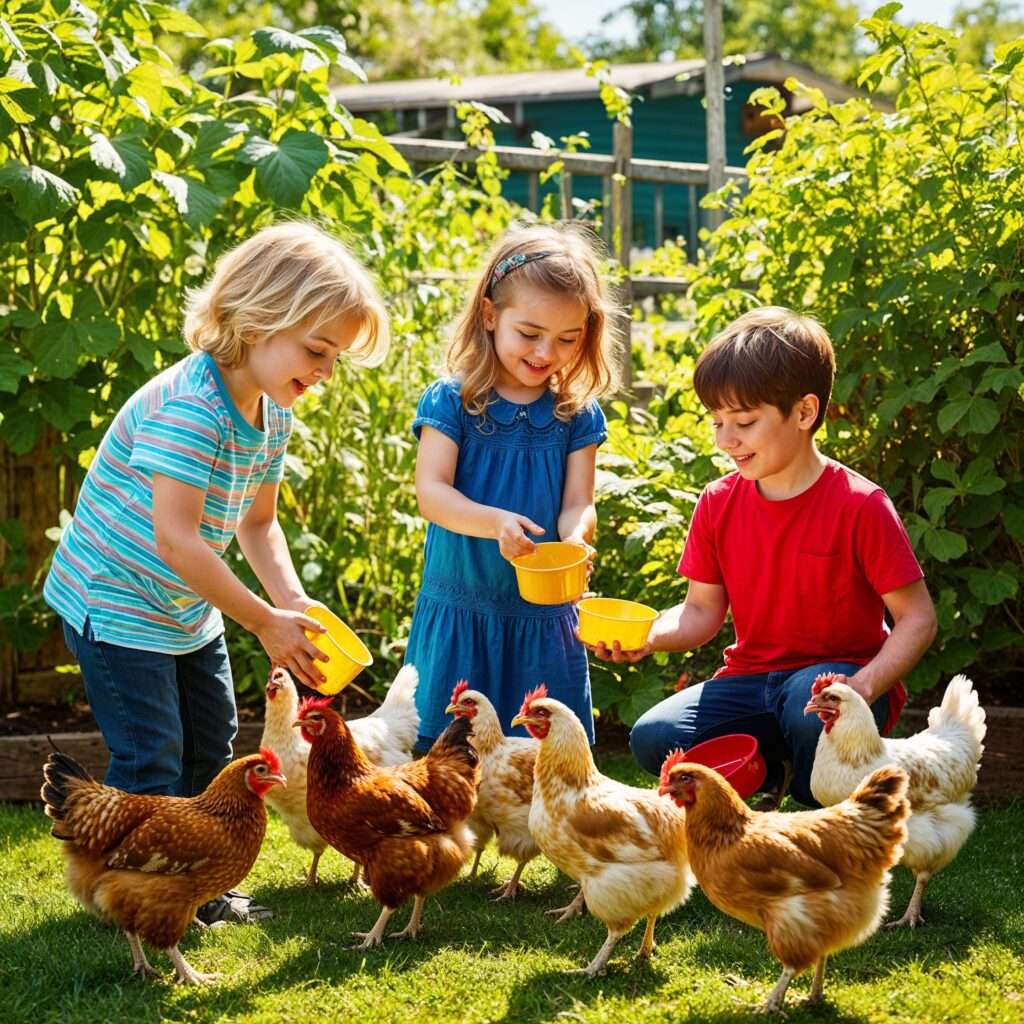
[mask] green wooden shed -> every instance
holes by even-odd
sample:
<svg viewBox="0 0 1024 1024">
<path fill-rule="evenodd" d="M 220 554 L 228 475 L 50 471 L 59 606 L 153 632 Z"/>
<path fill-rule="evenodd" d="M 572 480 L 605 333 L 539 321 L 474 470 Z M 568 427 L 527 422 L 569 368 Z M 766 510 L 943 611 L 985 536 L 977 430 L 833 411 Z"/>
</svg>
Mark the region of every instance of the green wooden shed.
<svg viewBox="0 0 1024 1024">
<path fill-rule="evenodd" d="M 580 68 L 467 77 L 457 82 L 439 79 L 389 81 L 335 88 L 335 97 L 353 112 L 377 121 L 391 135 L 408 138 L 460 138 L 454 115 L 455 102 L 476 100 L 501 110 L 509 122 L 494 126 L 497 144 L 531 147 L 533 132 L 541 132 L 560 146 L 562 137 L 587 131 L 592 153 L 611 154 L 613 126 L 599 98 L 599 82 Z M 612 82 L 633 94 L 633 157 L 699 163 L 706 162 L 703 59 L 615 65 L 610 70 Z M 748 142 L 773 127 L 748 100 L 756 88 L 773 84 L 786 96 L 788 113 L 799 113 L 801 101 L 783 86 L 790 77 L 822 90 L 828 99 L 839 102 L 859 93 L 856 89 L 824 76 L 807 67 L 765 52 L 730 58 L 725 68 L 727 164 L 742 166 Z M 633 190 L 633 244 L 640 248 L 658 245 L 665 238 L 679 237 L 693 241 L 696 199 L 686 187 L 637 182 Z M 531 205 L 527 174 L 513 173 L 505 186 L 506 195 L 524 205 Z M 580 176 L 573 181 L 573 196 L 583 200 L 602 200 L 600 179 Z M 558 190 L 553 180 L 540 188 L 539 199 Z M 661 217 L 655 215 L 656 201 L 661 208 Z"/>
</svg>

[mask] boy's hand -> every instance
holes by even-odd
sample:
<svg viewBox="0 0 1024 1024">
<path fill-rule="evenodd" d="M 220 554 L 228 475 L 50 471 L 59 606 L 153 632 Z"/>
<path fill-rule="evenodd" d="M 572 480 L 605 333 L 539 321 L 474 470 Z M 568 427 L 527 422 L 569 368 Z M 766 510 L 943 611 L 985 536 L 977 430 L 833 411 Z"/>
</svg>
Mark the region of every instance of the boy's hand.
<svg viewBox="0 0 1024 1024">
<path fill-rule="evenodd" d="M 627 651 L 622 650 L 619 641 L 614 641 L 611 649 L 601 642 L 596 645 L 584 644 L 587 649 L 601 660 L 609 660 L 615 663 L 636 663 L 649 655 L 653 649 L 649 642 L 639 649 Z M 579 639 L 579 634 L 577 629 L 577 639 Z"/>
<path fill-rule="evenodd" d="M 330 661 L 329 656 L 315 647 L 306 635 L 306 631 L 320 633 L 327 631 L 320 623 L 296 611 L 270 608 L 265 622 L 254 630 L 272 663 L 286 668 L 303 683 L 314 688 L 326 679 L 316 665 L 316 661 Z"/>
<path fill-rule="evenodd" d="M 496 528 L 496 536 L 502 556 L 508 560 L 534 551 L 537 544 L 526 536 L 526 529 L 535 534 L 544 534 L 544 529 L 525 516 L 510 512 L 503 512 L 497 517 Z"/>
<path fill-rule="evenodd" d="M 871 687 L 866 680 L 859 678 L 859 673 L 851 677 L 840 673 L 830 673 L 831 682 L 842 683 L 848 686 L 855 691 L 867 702 L 869 706 L 877 699 Z"/>
</svg>

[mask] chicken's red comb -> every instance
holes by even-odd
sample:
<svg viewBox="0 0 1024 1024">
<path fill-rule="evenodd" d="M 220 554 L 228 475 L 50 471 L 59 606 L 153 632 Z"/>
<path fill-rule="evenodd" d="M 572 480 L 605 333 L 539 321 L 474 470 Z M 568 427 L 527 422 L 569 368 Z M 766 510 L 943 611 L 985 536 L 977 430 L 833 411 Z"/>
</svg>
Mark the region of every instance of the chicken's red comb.
<svg viewBox="0 0 1024 1024">
<path fill-rule="evenodd" d="M 817 695 L 825 688 L 835 682 L 836 678 L 835 674 L 829 673 L 825 673 L 816 677 L 812 686 L 812 695 Z"/>
<path fill-rule="evenodd" d="M 520 710 L 520 714 L 527 714 L 530 705 L 534 700 L 547 698 L 548 692 L 546 684 L 542 683 L 539 686 L 525 695 L 522 706 Z"/>
<path fill-rule="evenodd" d="M 281 768 L 279 759 L 275 752 L 269 748 L 262 746 L 259 750 L 259 754 L 273 773 L 280 773 Z"/>
<path fill-rule="evenodd" d="M 669 773 L 671 769 L 677 765 L 686 761 L 686 753 L 682 748 L 678 748 L 667 755 L 663 763 L 659 780 L 661 785 L 667 785 L 669 781 Z"/>
<path fill-rule="evenodd" d="M 304 718 L 309 711 L 316 710 L 325 710 L 330 707 L 333 697 L 305 697 L 301 702 L 298 709 L 298 718 Z"/>
<path fill-rule="evenodd" d="M 450 704 L 456 704 L 461 694 L 469 688 L 468 680 L 463 679 L 456 684 L 452 692 L 450 700 Z"/>
</svg>

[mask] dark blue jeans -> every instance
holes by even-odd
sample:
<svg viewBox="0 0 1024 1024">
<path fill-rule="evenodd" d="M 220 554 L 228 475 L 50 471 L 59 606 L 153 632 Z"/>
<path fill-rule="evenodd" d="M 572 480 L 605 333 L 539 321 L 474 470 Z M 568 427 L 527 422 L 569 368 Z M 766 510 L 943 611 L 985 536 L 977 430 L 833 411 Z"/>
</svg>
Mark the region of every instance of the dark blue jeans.
<svg viewBox="0 0 1024 1024">
<path fill-rule="evenodd" d="M 810 792 L 810 776 L 822 723 L 816 714 L 803 714 L 815 677 L 822 672 L 837 672 L 852 676 L 860 666 L 836 661 L 758 675 L 721 677 L 687 688 L 652 707 L 635 724 L 629 737 L 633 754 L 644 769 L 658 775 L 666 754 L 680 746 L 685 749 L 705 740 L 730 733 L 745 733 L 755 736 L 768 768 L 768 782 L 781 780 L 783 760 L 791 761 L 793 773 L 789 792 L 799 802 L 810 807 L 819 807 Z M 884 726 L 890 706 L 887 694 L 875 701 L 871 708 L 880 730 Z"/>
<path fill-rule="evenodd" d="M 202 791 L 232 757 L 232 743 L 238 727 L 231 670 L 223 635 L 196 651 L 178 656 L 123 647 L 95 640 L 87 618 L 82 636 L 66 623 L 62 625 L 67 646 L 80 665 L 89 704 L 111 753 L 105 783 L 132 793 L 190 796 Z"/>
</svg>

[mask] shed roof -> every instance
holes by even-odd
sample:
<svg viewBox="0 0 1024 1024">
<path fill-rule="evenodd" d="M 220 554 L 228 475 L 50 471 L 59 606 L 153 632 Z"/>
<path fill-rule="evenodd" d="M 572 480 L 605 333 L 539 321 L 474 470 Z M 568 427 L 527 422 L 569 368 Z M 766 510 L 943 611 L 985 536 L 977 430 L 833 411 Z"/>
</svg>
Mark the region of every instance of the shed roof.
<svg viewBox="0 0 1024 1024">
<path fill-rule="evenodd" d="M 433 108 L 446 106 L 453 101 L 483 101 L 491 104 L 591 98 L 598 94 L 600 83 L 581 68 L 560 69 L 465 77 L 456 83 L 438 78 L 399 80 L 336 87 L 333 91 L 335 97 L 353 112 L 395 109 Z M 704 58 L 612 65 L 609 70 L 613 84 L 633 92 L 644 91 L 653 98 L 672 95 L 692 95 L 703 93 Z M 802 64 L 786 60 L 772 53 L 756 53 L 730 59 L 724 68 L 726 83 L 741 81 L 780 83 L 791 76 L 810 86 L 819 88 L 830 101 L 840 101 L 862 94 L 859 90 L 823 75 Z"/>
</svg>

